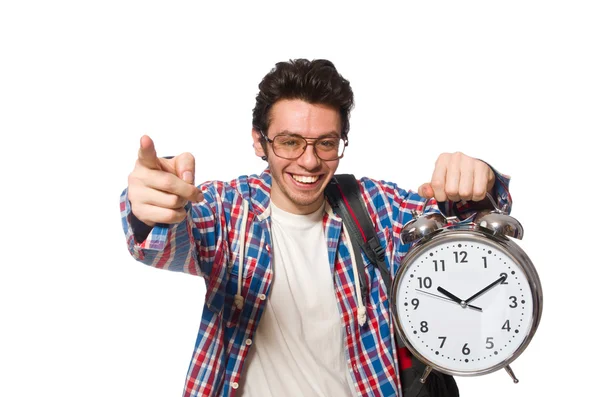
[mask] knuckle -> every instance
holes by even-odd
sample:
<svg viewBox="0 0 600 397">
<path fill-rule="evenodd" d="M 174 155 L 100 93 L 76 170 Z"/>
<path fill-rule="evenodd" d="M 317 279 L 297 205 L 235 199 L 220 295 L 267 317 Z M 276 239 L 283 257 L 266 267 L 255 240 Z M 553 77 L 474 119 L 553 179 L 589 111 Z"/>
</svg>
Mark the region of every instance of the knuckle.
<svg viewBox="0 0 600 397">
<path fill-rule="evenodd" d="M 474 188 L 472 196 L 473 200 L 480 201 L 484 199 L 486 195 L 486 191 L 484 189 L 478 188 Z"/>
<path fill-rule="evenodd" d="M 466 158 L 462 152 L 456 151 L 458 152 L 454 152 L 451 157 L 451 163 L 458 167 L 462 166 L 465 162 Z"/>
<path fill-rule="evenodd" d="M 128 185 L 129 186 L 135 185 L 137 181 L 137 179 L 133 172 L 129 174 L 127 179 Z"/>
<path fill-rule="evenodd" d="M 463 156 L 461 161 L 468 166 L 474 170 L 478 167 L 479 160 L 476 159 L 465 155 L 466 156 Z"/>
<path fill-rule="evenodd" d="M 442 190 L 444 187 L 444 181 L 436 178 L 437 179 L 432 179 L 431 184 L 432 188 L 437 191 L 438 190 Z"/>
<path fill-rule="evenodd" d="M 140 204 L 136 202 L 131 202 L 131 211 L 137 218 L 143 222 L 148 221 L 148 211 L 146 210 L 146 206 Z"/>
<path fill-rule="evenodd" d="M 142 179 L 141 179 L 139 174 L 134 172 L 133 172 L 129 174 L 127 179 L 128 187 L 135 187 L 139 186 L 143 184 Z"/>
<path fill-rule="evenodd" d="M 438 157 L 436 161 L 436 165 L 446 164 L 451 155 L 450 153 L 441 153 Z"/>
<path fill-rule="evenodd" d="M 159 186 L 160 184 L 161 190 L 169 192 L 173 191 L 175 187 L 175 183 L 173 178 L 172 178 L 170 174 L 163 172 L 163 174 L 162 172 L 159 180 L 158 181 Z"/>
<path fill-rule="evenodd" d="M 128 199 L 132 204 L 135 203 L 142 201 L 141 198 L 143 196 L 140 192 L 140 187 L 135 179 L 134 181 L 130 181 L 127 188 L 127 197 Z"/>
<path fill-rule="evenodd" d="M 176 210 L 170 210 L 169 213 L 169 219 L 167 223 L 169 223 L 173 224 L 182 222 L 185 218 L 186 217 L 186 213 L 184 209 L 180 209 Z"/>
<path fill-rule="evenodd" d="M 451 187 L 447 187 L 449 188 L 446 188 L 445 192 L 447 196 L 455 198 L 459 196 L 459 194 L 458 189 Z"/>
<path fill-rule="evenodd" d="M 166 203 L 168 207 L 168 208 L 175 209 L 181 207 L 180 203 L 180 200 L 178 196 L 173 194 L 168 194 L 166 198 Z"/>
<path fill-rule="evenodd" d="M 141 203 L 140 195 L 138 193 L 137 189 L 133 188 L 130 187 L 127 193 L 127 198 L 131 204 L 132 209 L 133 208 Z"/>
<path fill-rule="evenodd" d="M 135 167 L 133 171 L 128 175 L 128 185 L 133 186 L 142 186 L 146 185 L 149 177 L 149 173 L 147 168 Z"/>
<path fill-rule="evenodd" d="M 462 199 L 469 200 L 470 200 L 473 194 L 473 191 L 469 189 L 463 188 L 464 189 L 459 189 L 459 195 Z"/>
</svg>

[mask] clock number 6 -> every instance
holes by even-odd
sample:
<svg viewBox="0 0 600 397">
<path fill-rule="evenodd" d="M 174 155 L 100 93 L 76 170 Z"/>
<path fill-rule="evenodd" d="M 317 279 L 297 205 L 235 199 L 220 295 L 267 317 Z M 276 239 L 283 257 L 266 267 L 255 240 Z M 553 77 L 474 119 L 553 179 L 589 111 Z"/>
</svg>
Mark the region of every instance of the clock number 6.
<svg viewBox="0 0 600 397">
<path fill-rule="evenodd" d="M 468 346 L 468 342 L 467 344 L 466 342 L 462 349 L 462 353 L 465 355 L 469 355 L 471 351 L 467 346 Z"/>
</svg>

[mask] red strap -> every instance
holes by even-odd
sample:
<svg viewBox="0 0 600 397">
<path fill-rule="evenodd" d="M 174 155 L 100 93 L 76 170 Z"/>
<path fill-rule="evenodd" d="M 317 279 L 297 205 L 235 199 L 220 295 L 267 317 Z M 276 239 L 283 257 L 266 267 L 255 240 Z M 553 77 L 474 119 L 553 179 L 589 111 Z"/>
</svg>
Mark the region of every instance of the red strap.
<svg viewBox="0 0 600 397">
<path fill-rule="evenodd" d="M 412 360 L 410 356 L 410 354 L 407 348 L 405 347 L 404 347 L 399 349 L 399 354 L 400 368 L 401 370 L 405 370 L 411 367 L 412 367 Z"/>
<path fill-rule="evenodd" d="M 367 239 L 359 221 L 354 212 L 351 206 L 339 185 L 337 185 L 337 187 L 348 211 L 352 217 L 355 224 L 357 228 L 360 232 L 364 242 L 367 242 Z"/>
</svg>

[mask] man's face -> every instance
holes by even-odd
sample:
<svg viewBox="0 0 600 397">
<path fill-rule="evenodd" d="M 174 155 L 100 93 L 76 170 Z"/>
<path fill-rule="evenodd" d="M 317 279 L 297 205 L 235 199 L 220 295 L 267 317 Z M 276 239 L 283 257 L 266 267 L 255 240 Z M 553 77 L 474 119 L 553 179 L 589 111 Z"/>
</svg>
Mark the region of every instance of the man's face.
<svg viewBox="0 0 600 397">
<path fill-rule="evenodd" d="M 271 143 L 267 143 L 267 152 L 265 153 L 260 142 L 260 133 L 253 129 L 253 134 L 255 153 L 260 157 L 266 155 L 273 179 L 271 198 L 274 204 L 286 211 L 297 214 L 307 214 L 316 211 L 324 201 L 324 190 L 339 165 L 339 160 L 325 161 L 316 156 L 313 145 L 309 145 L 301 156 L 293 161 L 275 156 Z M 265 133 L 270 139 L 281 133 L 300 135 L 305 138 L 317 138 L 325 136 L 341 136 L 341 119 L 338 111 L 332 108 L 321 105 L 315 105 L 299 100 L 280 100 L 272 106 L 270 116 L 271 122 L 269 128 Z"/>
</svg>

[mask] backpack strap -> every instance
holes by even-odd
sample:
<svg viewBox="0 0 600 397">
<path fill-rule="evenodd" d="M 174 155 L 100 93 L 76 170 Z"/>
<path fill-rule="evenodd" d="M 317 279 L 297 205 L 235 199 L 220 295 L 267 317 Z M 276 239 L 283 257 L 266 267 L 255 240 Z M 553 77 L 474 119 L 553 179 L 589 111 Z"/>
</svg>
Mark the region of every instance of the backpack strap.
<svg viewBox="0 0 600 397">
<path fill-rule="evenodd" d="M 360 251 L 364 252 L 369 261 L 377 266 L 385 285 L 387 294 L 391 294 L 391 277 L 385 262 L 385 250 L 381 245 L 374 228 L 373 222 L 369 215 L 362 197 L 359 184 L 353 174 L 339 174 L 334 176 L 325 190 L 325 194 L 334 212 L 341 217 L 344 225 L 347 229 L 352 240 L 359 276 L 359 280 L 363 297 L 367 296 L 366 279 L 364 265 Z M 452 376 L 439 373 L 435 370 L 430 373 L 425 384 L 420 381 L 426 366 L 415 357 L 411 355 L 400 339 L 397 339 L 403 389 L 403 396 L 408 397 L 459 397 L 459 392 L 455 381 Z"/>
<path fill-rule="evenodd" d="M 345 226 L 349 232 L 354 246 L 358 245 L 365 254 L 371 263 L 377 266 L 386 288 L 386 293 L 391 293 L 391 279 L 389 271 L 385 262 L 385 250 L 381 245 L 374 228 L 373 221 L 369 215 L 360 192 L 360 187 L 354 175 L 350 174 L 339 174 L 334 176 L 329 184 L 326 188 L 325 193 L 334 212 L 341 217 Z M 361 291 L 365 297 L 367 292 L 364 266 L 360 252 L 355 253 L 361 286 Z"/>
</svg>

